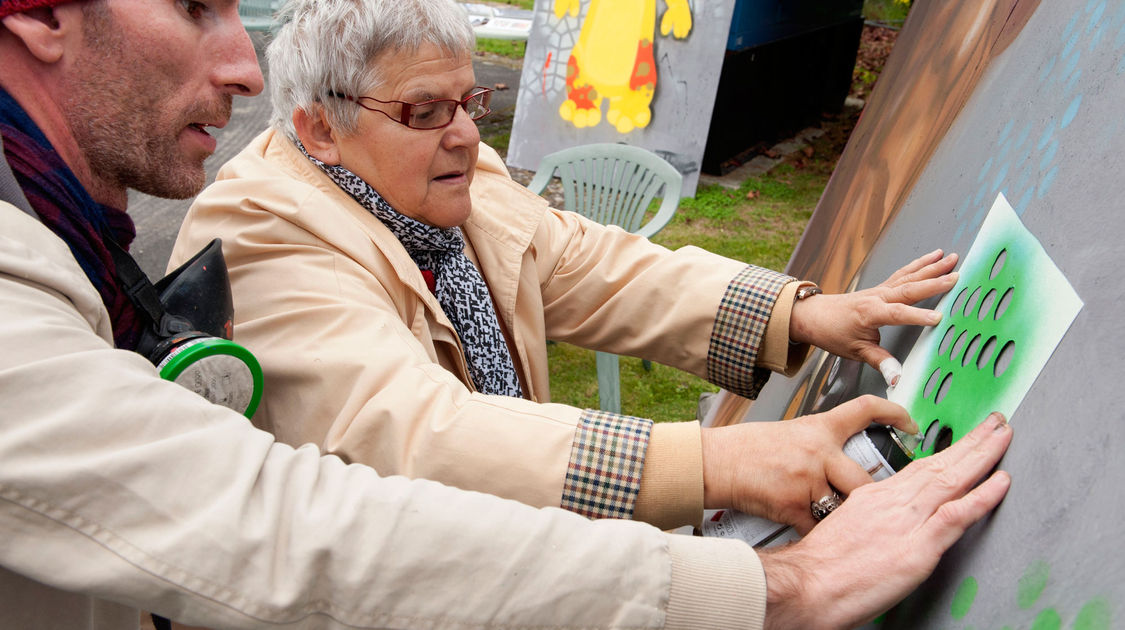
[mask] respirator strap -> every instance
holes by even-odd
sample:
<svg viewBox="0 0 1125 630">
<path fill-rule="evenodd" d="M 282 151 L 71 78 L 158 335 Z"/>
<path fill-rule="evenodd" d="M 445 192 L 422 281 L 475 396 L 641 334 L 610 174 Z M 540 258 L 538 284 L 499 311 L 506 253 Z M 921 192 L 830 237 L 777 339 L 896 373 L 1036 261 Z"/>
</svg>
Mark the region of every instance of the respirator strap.
<svg viewBox="0 0 1125 630">
<path fill-rule="evenodd" d="M 186 330 L 190 325 L 183 319 L 170 314 L 164 309 L 154 285 L 130 254 L 111 239 L 106 239 L 107 247 L 115 261 L 115 272 L 131 302 L 146 314 L 159 334 L 165 336 Z"/>
</svg>

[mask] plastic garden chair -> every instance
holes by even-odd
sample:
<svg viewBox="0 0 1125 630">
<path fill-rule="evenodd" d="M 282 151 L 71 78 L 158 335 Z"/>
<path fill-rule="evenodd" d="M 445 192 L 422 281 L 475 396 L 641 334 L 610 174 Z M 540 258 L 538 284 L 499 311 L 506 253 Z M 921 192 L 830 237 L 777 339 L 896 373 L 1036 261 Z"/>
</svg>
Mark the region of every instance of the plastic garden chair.
<svg viewBox="0 0 1125 630">
<path fill-rule="evenodd" d="M 616 225 L 628 231 L 650 238 L 667 225 L 674 215 L 679 202 L 682 188 L 682 175 L 669 163 L 657 155 L 643 148 L 623 144 L 599 143 L 565 149 L 545 156 L 528 188 L 540 195 L 554 175 L 562 181 L 566 210 L 576 212 L 603 224 Z M 617 355 L 597 351 L 596 355 L 600 409 L 617 413 L 621 413 L 619 363 Z M 657 194 L 662 194 L 662 203 L 652 219 L 644 221 L 646 212 Z M 650 369 L 650 362 L 644 361 L 645 369 Z"/>
</svg>

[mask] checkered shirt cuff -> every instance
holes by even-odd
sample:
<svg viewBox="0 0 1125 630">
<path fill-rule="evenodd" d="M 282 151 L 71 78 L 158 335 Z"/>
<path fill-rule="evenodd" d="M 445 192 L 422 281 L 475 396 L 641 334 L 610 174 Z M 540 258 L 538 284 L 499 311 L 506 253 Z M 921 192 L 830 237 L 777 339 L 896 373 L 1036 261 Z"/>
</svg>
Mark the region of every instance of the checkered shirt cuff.
<svg viewBox="0 0 1125 630">
<path fill-rule="evenodd" d="M 784 285 L 794 280 L 790 276 L 755 266 L 748 266 L 731 281 L 720 304 L 710 342 L 707 365 L 709 381 L 746 398 L 755 398 L 770 375 L 769 370 L 756 367 L 757 355 L 775 302 Z"/>
<path fill-rule="evenodd" d="M 562 508 L 590 518 L 609 518 L 628 519 L 632 517 L 640 487 L 644 461 L 653 422 L 646 419 L 587 409 L 579 419 L 563 489 L 561 504 Z"/>
</svg>

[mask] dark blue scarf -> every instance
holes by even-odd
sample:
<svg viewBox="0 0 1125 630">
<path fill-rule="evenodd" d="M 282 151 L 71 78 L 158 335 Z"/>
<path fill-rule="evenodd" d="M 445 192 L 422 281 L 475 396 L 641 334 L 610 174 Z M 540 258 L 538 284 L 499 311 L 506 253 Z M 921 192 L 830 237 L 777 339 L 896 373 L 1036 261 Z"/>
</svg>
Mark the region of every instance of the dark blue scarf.
<svg viewBox="0 0 1125 630">
<path fill-rule="evenodd" d="M 133 305 L 121 288 L 114 272 L 115 265 L 105 241 L 111 238 L 127 250 L 135 235 L 135 228 L 132 220 L 125 211 L 97 203 L 87 192 L 38 127 L 9 94 L 0 88 L 0 135 L 3 139 L 4 156 L 30 205 L 42 222 L 66 243 L 88 278 L 99 293 L 111 317 L 115 344 L 119 348 L 134 349 L 139 338 L 142 322 Z"/>
</svg>

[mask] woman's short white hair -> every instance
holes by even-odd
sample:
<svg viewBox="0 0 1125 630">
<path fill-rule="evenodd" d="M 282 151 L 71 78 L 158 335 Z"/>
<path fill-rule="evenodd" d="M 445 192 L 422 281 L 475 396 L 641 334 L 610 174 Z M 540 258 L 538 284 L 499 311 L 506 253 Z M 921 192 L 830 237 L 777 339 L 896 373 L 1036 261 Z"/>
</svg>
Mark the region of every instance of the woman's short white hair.
<svg viewBox="0 0 1125 630">
<path fill-rule="evenodd" d="M 474 35 L 465 10 L 452 0 L 287 0 L 279 18 L 283 25 L 267 48 L 268 80 L 273 110 L 271 124 L 293 140 L 297 139 L 291 116 L 298 108 L 313 113 L 322 106 L 333 127 L 346 134 L 355 130 L 359 108 L 353 102 L 328 96 L 331 91 L 353 95 L 363 94 L 377 88 L 382 81 L 373 60 L 387 52 L 413 53 L 426 43 L 435 45 L 452 56 L 470 55 L 475 46 Z"/>
</svg>

